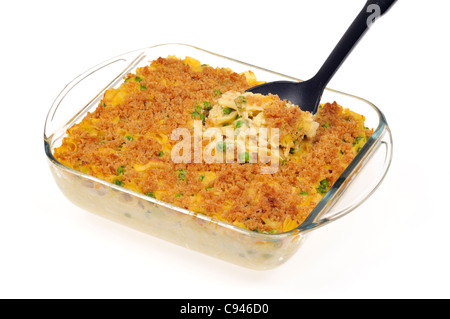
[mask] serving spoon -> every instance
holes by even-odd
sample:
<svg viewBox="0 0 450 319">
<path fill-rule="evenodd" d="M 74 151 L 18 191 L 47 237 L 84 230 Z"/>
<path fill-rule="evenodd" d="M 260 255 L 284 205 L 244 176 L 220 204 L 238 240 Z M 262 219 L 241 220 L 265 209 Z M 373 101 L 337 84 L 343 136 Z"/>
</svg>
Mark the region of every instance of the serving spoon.
<svg viewBox="0 0 450 319">
<path fill-rule="evenodd" d="M 283 100 L 287 100 L 298 106 L 304 111 L 308 111 L 315 114 L 326 86 L 355 46 L 375 21 L 378 18 L 389 10 L 389 8 L 398 0 L 368 0 L 361 12 L 358 15 L 315 76 L 309 80 L 302 82 L 280 81 L 270 82 L 250 88 L 246 92 L 265 94 L 263 95 L 272 94 L 277 95 Z"/>
</svg>

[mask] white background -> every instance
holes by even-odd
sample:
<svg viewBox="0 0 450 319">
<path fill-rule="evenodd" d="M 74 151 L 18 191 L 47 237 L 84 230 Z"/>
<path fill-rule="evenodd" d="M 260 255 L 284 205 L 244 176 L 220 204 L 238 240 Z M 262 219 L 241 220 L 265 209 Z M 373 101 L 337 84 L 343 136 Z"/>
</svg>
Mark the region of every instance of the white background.
<svg viewBox="0 0 450 319">
<path fill-rule="evenodd" d="M 2 144 L 0 162 L 1 211 L 0 228 L 0 297 L 5 298 L 448 298 L 450 279 L 450 210 L 448 205 L 450 170 L 448 163 L 449 133 L 449 23 L 450 1 L 429 1 L 401 0 L 373 26 L 332 80 L 329 87 L 365 98 L 381 108 L 387 119 L 394 136 L 394 156 L 391 168 L 383 184 L 371 198 L 349 215 L 312 233 L 294 257 L 279 268 L 264 272 L 245 269 L 171 244 L 102 219 L 75 206 L 66 199 L 55 184 L 48 168 L 43 146 L 43 128 L 46 115 L 55 97 L 71 79 L 97 63 L 126 52 L 162 43 L 175 42 L 186 43 L 286 74 L 305 79 L 313 76 L 364 4 L 364 0 L 260 1 L 25 1 L 3 2 L 0 25 L 2 47 L 0 51 L 1 129 Z"/>
</svg>

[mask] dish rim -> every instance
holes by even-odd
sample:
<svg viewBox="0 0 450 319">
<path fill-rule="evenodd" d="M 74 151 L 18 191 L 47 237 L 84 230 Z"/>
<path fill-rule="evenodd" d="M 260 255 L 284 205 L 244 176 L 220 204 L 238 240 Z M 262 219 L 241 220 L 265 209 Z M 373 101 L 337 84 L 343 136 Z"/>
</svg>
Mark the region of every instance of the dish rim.
<svg viewBox="0 0 450 319">
<path fill-rule="evenodd" d="M 379 108 L 367 100 L 357 96 L 329 88 L 325 88 L 326 91 L 356 99 L 368 105 L 377 113 L 379 120 L 378 126 L 374 131 L 372 135 L 333 185 L 300 226 L 289 231 L 280 233 L 259 233 L 201 214 L 193 212 L 188 210 L 111 183 L 68 167 L 61 163 L 52 154 L 52 143 L 53 137 L 59 130 L 55 130 L 52 134 L 47 135 L 47 129 L 58 109 L 59 105 L 73 88 L 91 74 L 116 61 L 132 53 L 139 54 L 126 69 L 130 69 L 131 65 L 146 51 L 163 46 L 174 46 L 187 47 L 227 60 L 240 64 L 249 68 L 266 72 L 294 81 L 303 81 L 303 80 L 232 58 L 227 57 L 192 45 L 181 43 L 163 43 L 127 52 L 104 61 L 94 66 L 82 73 L 67 84 L 55 99 L 46 117 L 44 128 L 44 149 L 50 163 L 65 171 L 91 181 L 152 203 L 229 229 L 246 236 L 259 237 L 263 240 L 271 240 L 280 239 L 306 233 L 323 226 L 344 216 L 362 204 L 378 187 L 384 179 L 389 169 L 392 157 L 392 150 L 386 154 L 384 172 L 374 187 L 357 203 L 335 214 L 334 218 L 318 219 L 324 215 L 338 202 L 340 197 L 351 183 L 351 177 L 356 171 L 364 166 L 380 145 L 381 140 L 385 134 L 389 134 L 390 145 L 392 148 L 392 136 L 385 117 Z M 88 103 L 77 114 L 83 113 L 86 108 L 92 107 L 92 103 L 108 89 L 121 79 L 120 73 Z M 74 121 L 75 116 L 59 129 L 68 128 Z"/>
</svg>

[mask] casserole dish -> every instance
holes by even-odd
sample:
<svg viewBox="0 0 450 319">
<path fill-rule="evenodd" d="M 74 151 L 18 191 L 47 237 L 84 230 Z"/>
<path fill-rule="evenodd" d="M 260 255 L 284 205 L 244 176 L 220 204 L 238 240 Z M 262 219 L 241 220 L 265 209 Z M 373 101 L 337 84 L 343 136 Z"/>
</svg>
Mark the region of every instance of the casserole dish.
<svg viewBox="0 0 450 319">
<path fill-rule="evenodd" d="M 322 102 L 336 102 L 366 117 L 366 126 L 374 128 L 374 132 L 354 159 L 307 218 L 303 224 L 288 232 L 272 234 L 254 232 L 193 212 L 99 179 L 67 167 L 55 159 L 53 150 L 60 145 L 69 127 L 78 122 L 89 112 L 94 111 L 106 90 L 119 87 L 124 77 L 129 73 L 155 59 L 172 55 L 180 57 L 192 57 L 215 67 L 228 67 L 236 72 L 252 71 L 257 79 L 266 81 L 285 80 L 300 80 L 187 45 L 179 44 L 164 44 L 124 54 L 100 64 L 80 75 L 67 85 L 55 100 L 47 116 L 44 131 L 44 146 L 55 181 L 68 199 L 80 207 L 104 217 L 160 238 L 251 269 L 270 269 L 280 265 L 295 253 L 305 238 L 311 231 L 343 216 L 354 209 L 373 193 L 383 179 L 389 168 L 392 156 L 392 137 L 384 116 L 379 109 L 369 102 L 350 95 L 327 89 L 322 98 Z"/>
</svg>

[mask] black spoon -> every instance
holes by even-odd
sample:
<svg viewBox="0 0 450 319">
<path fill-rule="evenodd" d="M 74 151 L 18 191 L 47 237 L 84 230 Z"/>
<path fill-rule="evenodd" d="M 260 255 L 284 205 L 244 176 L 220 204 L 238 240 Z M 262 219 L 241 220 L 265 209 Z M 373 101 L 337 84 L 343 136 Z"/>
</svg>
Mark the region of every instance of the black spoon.
<svg viewBox="0 0 450 319">
<path fill-rule="evenodd" d="M 315 115 L 324 90 L 326 86 L 349 54 L 376 19 L 386 12 L 398 0 L 368 0 L 364 7 L 341 39 L 316 75 L 308 81 L 300 82 L 280 81 L 270 82 L 248 89 L 247 92 L 266 94 L 277 94 L 281 99 L 285 99 L 300 107 L 304 111 L 308 111 Z"/>
</svg>

